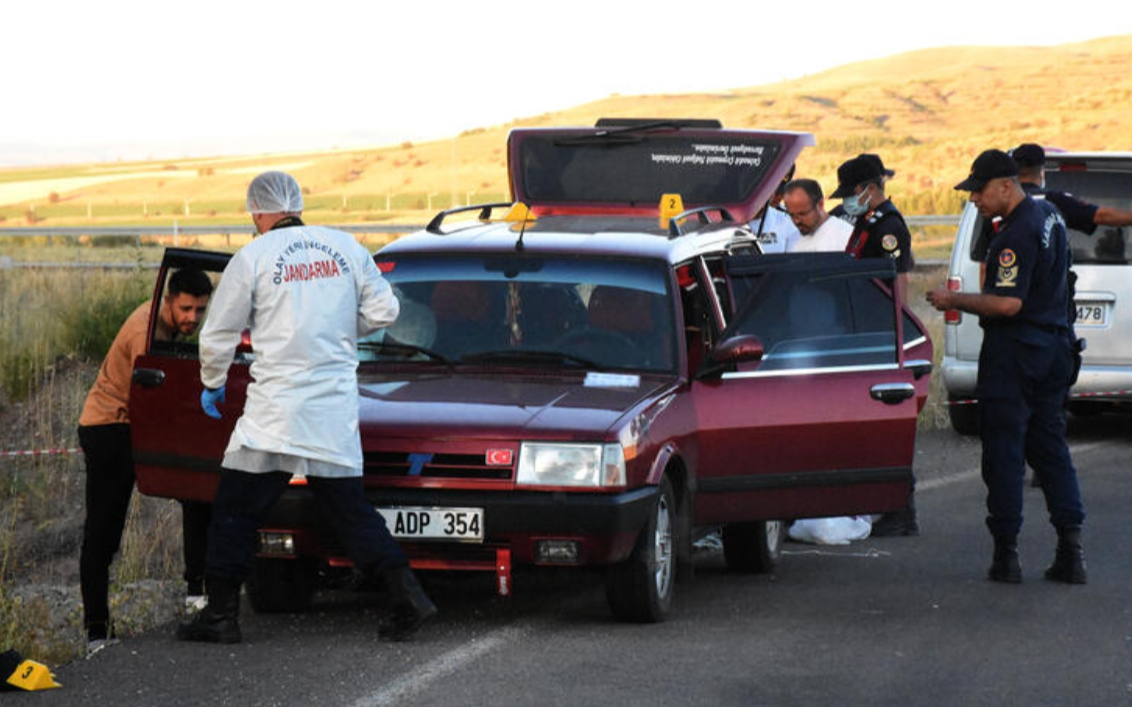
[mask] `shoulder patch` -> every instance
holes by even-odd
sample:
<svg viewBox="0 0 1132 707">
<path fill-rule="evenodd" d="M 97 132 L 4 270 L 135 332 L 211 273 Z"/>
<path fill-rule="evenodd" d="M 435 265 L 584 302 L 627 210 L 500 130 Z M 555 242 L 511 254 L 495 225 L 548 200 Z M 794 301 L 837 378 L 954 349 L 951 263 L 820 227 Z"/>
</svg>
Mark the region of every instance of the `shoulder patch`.
<svg viewBox="0 0 1132 707">
<path fill-rule="evenodd" d="M 898 240 L 896 236 L 892 234 L 885 234 L 881 240 L 881 245 L 884 250 L 890 252 L 895 251 L 898 247 Z"/>
<path fill-rule="evenodd" d="M 1017 262 L 1017 257 L 1013 250 L 1009 249 L 1005 249 L 999 253 L 999 265 L 1004 268 L 1012 268 Z"/>
</svg>

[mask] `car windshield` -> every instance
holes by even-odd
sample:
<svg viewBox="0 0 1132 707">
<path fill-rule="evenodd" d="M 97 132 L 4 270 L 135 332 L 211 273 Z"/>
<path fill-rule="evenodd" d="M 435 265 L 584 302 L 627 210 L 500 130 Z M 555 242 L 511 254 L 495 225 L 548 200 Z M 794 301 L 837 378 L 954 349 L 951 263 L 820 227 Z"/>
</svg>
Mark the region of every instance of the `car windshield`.
<svg viewBox="0 0 1132 707">
<path fill-rule="evenodd" d="M 393 286 L 402 307 L 397 323 L 360 343 L 360 361 L 416 361 L 453 364 L 553 366 L 600 370 L 671 371 L 675 362 L 673 312 L 664 262 L 655 261 L 529 256 L 522 255 L 449 257 L 429 255 L 379 259 L 379 267 Z"/>
</svg>

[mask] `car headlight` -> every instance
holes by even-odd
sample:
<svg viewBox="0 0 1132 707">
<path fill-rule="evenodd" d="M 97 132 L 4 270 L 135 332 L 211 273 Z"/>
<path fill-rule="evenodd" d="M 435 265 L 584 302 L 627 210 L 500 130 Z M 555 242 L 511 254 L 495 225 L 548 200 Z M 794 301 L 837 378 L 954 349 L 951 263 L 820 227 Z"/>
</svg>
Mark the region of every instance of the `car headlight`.
<svg viewBox="0 0 1132 707">
<path fill-rule="evenodd" d="M 624 453 L 620 444 L 527 443 L 521 443 L 516 484 L 533 486 L 599 487 L 624 486 L 626 477 Z"/>
</svg>

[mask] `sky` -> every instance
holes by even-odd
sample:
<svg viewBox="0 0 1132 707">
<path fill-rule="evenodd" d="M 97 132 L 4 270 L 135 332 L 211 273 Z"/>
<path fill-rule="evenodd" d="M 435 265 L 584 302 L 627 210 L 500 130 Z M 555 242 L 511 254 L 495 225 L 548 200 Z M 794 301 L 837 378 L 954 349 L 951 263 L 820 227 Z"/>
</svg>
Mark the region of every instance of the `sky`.
<svg viewBox="0 0 1132 707">
<path fill-rule="evenodd" d="M 124 0 L 38 2 L 22 0 L 5 7 L 0 53 L 5 97 L 0 113 L 0 165 L 119 160 L 360 147 L 438 138 L 620 95 L 715 91 L 763 85 L 859 61 L 933 47 L 964 45 L 1053 45 L 1132 33 L 1132 16 L 1106 0 L 1074 0 L 1071 13 L 1064 2 L 1013 3 L 948 0 L 933 5 L 905 0 L 866 0 L 783 3 L 778 13 L 759 0 L 632 3 L 615 0 L 472 1 L 322 0 L 196 0 L 190 4 Z"/>
</svg>

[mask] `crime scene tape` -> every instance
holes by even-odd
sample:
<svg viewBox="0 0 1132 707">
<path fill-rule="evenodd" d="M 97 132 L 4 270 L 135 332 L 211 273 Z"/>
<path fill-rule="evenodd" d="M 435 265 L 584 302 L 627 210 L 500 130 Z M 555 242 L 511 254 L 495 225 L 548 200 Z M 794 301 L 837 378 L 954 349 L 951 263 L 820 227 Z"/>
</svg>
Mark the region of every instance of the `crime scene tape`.
<svg viewBox="0 0 1132 707">
<path fill-rule="evenodd" d="M 0 451 L 0 457 L 46 456 L 53 455 L 63 455 L 76 454 L 81 452 L 81 448 L 56 448 L 54 449 L 11 450 L 5 451 Z"/>
</svg>

